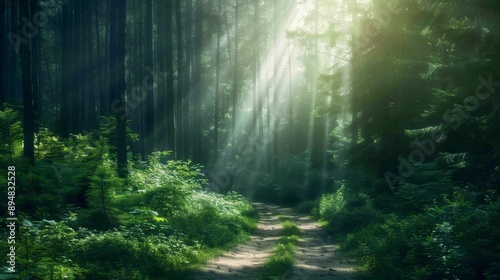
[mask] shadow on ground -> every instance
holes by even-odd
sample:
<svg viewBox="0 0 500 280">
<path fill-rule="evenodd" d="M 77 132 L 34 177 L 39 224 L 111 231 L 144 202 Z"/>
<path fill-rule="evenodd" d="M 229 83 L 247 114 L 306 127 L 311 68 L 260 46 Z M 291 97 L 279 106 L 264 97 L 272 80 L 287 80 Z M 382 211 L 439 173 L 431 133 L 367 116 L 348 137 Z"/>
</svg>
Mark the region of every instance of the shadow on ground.
<svg viewBox="0 0 500 280">
<path fill-rule="evenodd" d="M 290 209 L 261 203 L 253 203 L 261 217 L 257 229 L 253 234 L 248 242 L 236 247 L 215 259 L 211 260 L 199 271 L 192 274 L 190 279 L 197 280 L 233 279 L 242 280 L 256 279 L 266 259 L 271 255 L 273 247 L 278 239 L 281 227 L 278 215 L 284 215 L 295 222 L 301 231 L 302 235 L 297 246 L 296 257 L 296 262 L 293 269 L 287 273 L 285 278 L 290 280 L 315 279 L 344 279 L 348 280 L 355 279 L 355 263 L 340 254 L 337 245 L 330 243 L 331 239 L 316 221 L 294 212 Z"/>
</svg>

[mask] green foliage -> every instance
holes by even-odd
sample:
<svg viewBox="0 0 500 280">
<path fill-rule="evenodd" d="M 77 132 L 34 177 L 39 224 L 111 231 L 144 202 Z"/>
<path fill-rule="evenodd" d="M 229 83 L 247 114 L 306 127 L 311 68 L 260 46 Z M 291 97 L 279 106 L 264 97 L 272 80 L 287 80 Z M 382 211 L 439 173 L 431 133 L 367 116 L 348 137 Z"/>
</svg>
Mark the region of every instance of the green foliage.
<svg viewBox="0 0 500 280">
<path fill-rule="evenodd" d="M 52 161 L 63 158 L 67 153 L 66 145 L 67 145 L 66 140 L 58 136 L 51 131 L 45 128 L 41 128 L 35 136 L 35 154 L 38 160 L 42 159 Z M 85 148 L 89 147 L 88 142 Z M 80 148 L 84 148 L 83 146 Z"/>
<path fill-rule="evenodd" d="M 197 240 L 210 247 L 219 247 L 224 245 L 233 243 L 242 239 L 242 233 L 255 229 L 256 225 L 256 213 L 252 206 L 241 196 L 234 193 L 230 193 L 226 196 L 219 195 L 214 193 L 204 192 L 196 192 L 190 197 L 189 202 L 183 210 L 183 214 L 177 217 L 171 222 L 179 228 L 183 228 L 185 233 L 189 236 Z"/>
<path fill-rule="evenodd" d="M 1 159 L 1 162 L 5 162 L 3 161 L 7 159 L 11 166 L 13 163 L 13 158 L 20 155 L 22 150 L 20 143 L 22 139 L 22 132 L 21 123 L 18 119 L 18 115 L 17 112 L 10 108 L 6 108 L 0 111 L 0 153 L 1 157 L 6 157 L 5 159 Z"/>
<path fill-rule="evenodd" d="M 169 154 L 156 152 L 149 159 L 149 163 L 145 170 L 135 169 L 130 171 L 129 183 L 132 189 L 137 191 L 144 192 L 143 200 L 143 204 L 165 216 L 173 216 L 185 206 L 188 196 L 195 190 L 199 190 L 201 185 L 206 181 L 201 178 L 200 167 L 179 161 L 170 161 L 166 164 L 160 163 L 161 159 Z"/>
<path fill-rule="evenodd" d="M 188 162 L 163 160 L 169 153 L 153 153 L 145 167 L 129 165 L 129 178 L 123 180 L 117 176 L 116 164 L 112 160 L 109 138 L 113 130 L 113 124 L 101 123 L 101 128 L 84 135 L 73 135 L 68 139 L 62 139 L 46 129 L 41 129 L 36 136 L 36 167 L 21 159 L 21 136 L 9 141 L 4 124 L 1 129 L 2 152 L 12 148 L 17 173 L 16 180 L 16 206 L 28 220 L 20 227 L 16 247 L 17 262 L 20 274 L 16 276 L 37 279 L 166 279 L 185 279 L 188 272 L 219 250 L 248 238 L 248 232 L 256 228 L 258 213 L 246 199 L 235 193 L 230 193 L 225 196 L 202 191 L 200 186 L 206 183 L 201 173 L 201 167 Z M 3 124 L 11 123 L 15 115 L 14 111 L 2 111 L 1 120 Z M 2 153 L 0 161 L 8 165 L 9 157 Z M 10 129 L 20 130 L 20 122 L 10 124 Z M 0 181 L 6 184 L 6 173 L 1 173 Z M 4 251 L 8 250 L 5 241 L 0 247 Z M 1 192 L 7 197 L 5 187 Z"/>
<path fill-rule="evenodd" d="M 286 220 L 288 221 L 284 221 L 281 223 L 282 227 L 282 231 L 280 232 L 280 236 L 284 236 L 286 237 L 295 235 L 296 236 L 300 236 L 300 231 L 295 222 L 290 221 Z"/>
<path fill-rule="evenodd" d="M 333 220 L 338 213 L 344 208 L 346 203 L 344 195 L 345 190 L 345 186 L 341 186 L 340 188 L 333 193 L 323 195 L 320 200 L 319 205 L 319 213 L 321 218 L 327 221 Z"/>
<path fill-rule="evenodd" d="M 115 172 L 115 167 L 113 163 L 107 159 L 98 164 L 94 173 L 90 178 L 90 188 L 87 194 L 88 209 L 85 210 L 84 217 L 82 221 L 82 224 L 90 228 L 99 229 L 109 229 L 118 225 L 118 218 L 116 217 L 116 213 L 113 196 L 113 192 L 116 192 L 123 188 L 123 180 L 118 177 Z"/>
<path fill-rule="evenodd" d="M 463 200 L 448 201 L 442 208 L 437 206 L 426 209 L 422 214 L 409 216 L 402 218 L 393 215 L 388 217 L 384 223 L 373 225 L 348 236 L 343 247 L 350 250 L 361 259 L 370 274 L 380 278 L 389 279 L 474 279 L 478 276 L 485 277 L 493 275 L 497 269 L 496 264 L 499 260 L 497 253 L 497 241 L 500 236 L 500 231 L 496 228 L 494 218 L 499 214 L 500 206 L 499 202 L 492 202 L 485 205 L 475 206 Z"/>
</svg>

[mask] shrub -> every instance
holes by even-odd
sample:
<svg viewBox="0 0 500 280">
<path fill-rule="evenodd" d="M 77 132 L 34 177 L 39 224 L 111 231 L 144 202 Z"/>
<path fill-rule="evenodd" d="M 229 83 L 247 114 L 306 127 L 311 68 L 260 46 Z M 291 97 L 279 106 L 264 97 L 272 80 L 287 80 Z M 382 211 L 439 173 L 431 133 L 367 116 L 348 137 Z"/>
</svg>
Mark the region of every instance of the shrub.
<svg viewBox="0 0 500 280">
<path fill-rule="evenodd" d="M 320 200 L 319 207 L 319 213 L 321 218 L 326 221 L 332 221 L 337 218 L 340 211 L 344 208 L 346 204 L 345 197 L 345 186 L 342 186 L 333 193 L 323 195 Z"/>
<path fill-rule="evenodd" d="M 255 218 L 256 213 L 252 206 L 240 196 L 232 192 L 226 196 L 208 192 L 194 192 L 188 203 L 181 214 L 175 217 L 173 224 L 178 228 L 182 228 L 185 233 L 189 236 L 200 241 L 204 244 L 210 247 L 217 247 L 226 245 L 236 241 L 243 237 L 245 232 L 254 229 L 256 224 Z"/>
<path fill-rule="evenodd" d="M 389 216 L 383 223 L 374 224 L 358 232 L 349 235 L 343 245 L 343 249 L 348 249 L 360 258 L 370 274 L 376 277 L 386 279 L 477 279 L 487 279 L 498 272 L 499 257 L 496 251 L 497 241 L 500 237 L 500 232 L 496 226 L 496 220 L 500 212 L 500 203 L 492 202 L 485 205 L 474 205 L 465 201 L 455 200 L 448 202 L 441 207 L 436 206 L 426 209 L 424 213 L 401 218 L 394 215 Z"/>
</svg>

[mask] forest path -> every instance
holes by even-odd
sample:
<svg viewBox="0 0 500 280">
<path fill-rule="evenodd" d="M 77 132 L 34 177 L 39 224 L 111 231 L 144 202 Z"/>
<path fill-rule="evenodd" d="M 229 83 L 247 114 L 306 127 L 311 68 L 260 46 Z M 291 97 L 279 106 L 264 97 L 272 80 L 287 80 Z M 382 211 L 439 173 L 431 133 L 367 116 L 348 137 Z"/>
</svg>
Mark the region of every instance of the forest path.
<svg viewBox="0 0 500 280">
<path fill-rule="evenodd" d="M 293 269 L 286 274 L 286 279 L 294 280 L 311 279 L 343 279 L 348 280 L 355 279 L 355 266 L 354 261 L 348 259 L 337 252 L 338 245 L 331 243 L 331 238 L 317 222 L 310 218 L 296 213 L 291 209 L 260 203 L 253 203 L 260 215 L 260 219 L 257 229 L 252 235 L 250 240 L 244 244 L 235 247 L 217 258 L 210 261 L 198 272 L 192 276 L 192 280 L 239 279 L 256 279 L 265 261 L 271 254 L 282 228 L 278 216 L 283 215 L 296 223 L 302 233 L 296 251 L 296 262 Z"/>
</svg>

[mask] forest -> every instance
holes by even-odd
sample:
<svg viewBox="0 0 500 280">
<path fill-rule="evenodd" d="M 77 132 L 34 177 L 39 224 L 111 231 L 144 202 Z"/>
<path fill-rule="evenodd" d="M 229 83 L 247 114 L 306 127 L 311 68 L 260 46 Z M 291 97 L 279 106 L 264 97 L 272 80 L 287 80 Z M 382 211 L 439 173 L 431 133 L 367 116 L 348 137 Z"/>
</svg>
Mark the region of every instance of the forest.
<svg viewBox="0 0 500 280">
<path fill-rule="evenodd" d="M 0 231 L 1 279 L 80 280 L 243 279 L 500 280 L 500 198 L 500 1 L 493 0 L 0 0 L 0 219 L 3 225 Z"/>
</svg>

